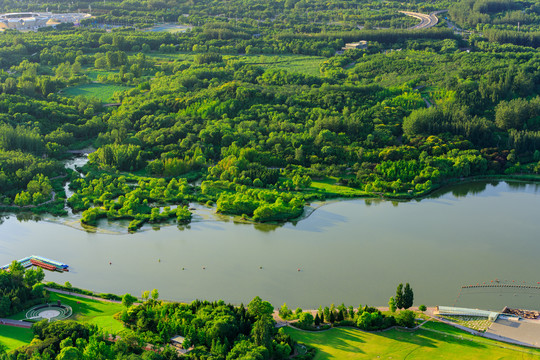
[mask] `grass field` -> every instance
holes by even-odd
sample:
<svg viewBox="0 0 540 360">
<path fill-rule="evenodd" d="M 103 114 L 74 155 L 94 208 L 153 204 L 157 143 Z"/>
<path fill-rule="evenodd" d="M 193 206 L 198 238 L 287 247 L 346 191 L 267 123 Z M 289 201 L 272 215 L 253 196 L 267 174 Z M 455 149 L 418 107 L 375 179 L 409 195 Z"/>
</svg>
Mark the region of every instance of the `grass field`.
<svg viewBox="0 0 540 360">
<path fill-rule="evenodd" d="M 318 351 L 315 360 L 346 359 L 354 360 L 361 359 L 467 359 L 540 359 L 540 351 L 506 344 L 466 335 L 467 334 L 444 324 L 434 324 L 430 322 L 437 331 L 448 332 L 448 335 L 422 329 L 414 332 L 399 331 L 395 329 L 378 333 L 368 333 L 348 328 L 336 328 L 322 332 L 307 332 L 285 327 L 286 332 L 299 342 L 315 347 Z"/>
<path fill-rule="evenodd" d="M 114 315 L 122 310 L 123 306 L 118 303 L 114 303 L 83 298 L 55 293 L 50 293 L 50 302 L 55 302 L 59 300 L 64 304 L 71 306 L 74 314 L 70 319 L 76 320 L 85 323 L 94 324 L 112 333 L 116 333 L 124 329 L 121 322 L 113 318 Z M 0 343 L 8 347 L 8 351 L 12 350 L 29 343 L 33 337 L 32 330 L 8 326 L 0 325 Z M 26 310 L 8 317 L 14 319 L 21 320 L 25 318 Z"/>
<path fill-rule="evenodd" d="M 72 318 L 82 322 L 85 322 L 97 325 L 101 328 L 114 332 L 121 331 L 123 327 L 121 322 L 113 318 L 113 315 L 121 311 L 123 307 L 121 304 L 82 298 L 55 293 L 51 293 L 50 300 L 52 303 L 60 299 L 62 303 L 72 307 L 74 316 Z"/>
<path fill-rule="evenodd" d="M 84 84 L 72 87 L 66 88 L 63 92 L 64 95 L 71 96 L 76 96 L 81 95 L 89 97 L 95 97 L 105 102 L 110 102 L 115 91 L 124 91 L 130 89 L 129 87 L 119 85 L 91 83 L 92 84 Z"/>
<path fill-rule="evenodd" d="M 223 60 L 234 59 L 238 59 L 250 64 L 258 65 L 264 68 L 281 69 L 291 72 L 301 73 L 316 76 L 320 75 L 319 66 L 327 58 L 316 56 L 294 55 L 276 55 L 273 54 L 269 55 L 223 55 Z M 159 60 L 173 61 L 175 60 L 186 61 L 193 61 L 196 55 L 195 53 L 181 53 L 167 54 L 154 53 L 150 54 L 147 54 L 148 57 Z"/>
<path fill-rule="evenodd" d="M 121 311 L 123 307 L 121 304 L 83 298 L 51 292 L 49 302 L 55 302 L 59 299 L 64 304 L 71 306 L 74 314 L 70 319 L 95 324 L 104 329 L 114 332 L 119 331 L 123 329 L 122 323 L 114 319 L 113 315 Z M 17 320 L 24 320 L 26 315 L 26 310 L 8 317 Z"/>
<path fill-rule="evenodd" d="M 10 326 L 0 325 L 0 344 L 5 345 L 8 352 L 24 345 L 28 344 L 33 338 L 33 334 L 31 329 L 12 327 Z"/>
<path fill-rule="evenodd" d="M 362 190 L 354 188 L 337 185 L 337 179 L 332 177 L 328 177 L 321 180 L 313 180 L 311 184 L 311 188 L 315 189 L 319 192 L 329 195 L 332 194 L 336 196 L 349 197 L 355 197 L 368 196 L 369 194 Z"/>
</svg>

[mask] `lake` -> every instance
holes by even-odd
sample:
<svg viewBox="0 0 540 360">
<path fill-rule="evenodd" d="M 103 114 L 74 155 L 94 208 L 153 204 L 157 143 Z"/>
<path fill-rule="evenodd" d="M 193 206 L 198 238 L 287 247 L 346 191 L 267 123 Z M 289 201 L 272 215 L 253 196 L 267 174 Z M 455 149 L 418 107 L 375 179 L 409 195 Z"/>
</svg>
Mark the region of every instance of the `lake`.
<svg viewBox="0 0 540 360">
<path fill-rule="evenodd" d="M 397 202 L 365 199 L 332 202 L 319 207 L 303 220 L 278 226 L 235 223 L 226 217 L 215 217 L 210 209 L 199 207 L 193 223 L 187 227 L 167 226 L 130 234 L 117 225 L 102 224 L 105 229 L 122 233 L 88 232 L 64 224 L 74 222 L 75 218 L 36 221 L 14 216 L 4 217 L 0 229 L 0 265 L 34 254 L 54 259 L 69 264 L 71 271 L 63 274 L 46 272 L 46 281 L 70 282 L 75 286 L 102 292 L 141 294 L 142 290 L 158 289 L 161 298 L 181 301 L 222 299 L 236 304 L 249 302 L 256 294 L 277 307 L 286 302 L 291 307 L 313 308 L 332 304 L 361 305 L 386 305 L 399 282 L 410 282 L 415 294 L 415 304 L 469 306 L 500 310 L 504 305 L 538 309 L 540 290 L 519 291 L 511 289 L 464 290 L 459 296 L 461 286 L 486 282 L 537 284 L 540 280 L 540 220 L 537 213 L 540 208 L 539 184 L 472 182 L 448 188 L 420 201 Z"/>
</svg>

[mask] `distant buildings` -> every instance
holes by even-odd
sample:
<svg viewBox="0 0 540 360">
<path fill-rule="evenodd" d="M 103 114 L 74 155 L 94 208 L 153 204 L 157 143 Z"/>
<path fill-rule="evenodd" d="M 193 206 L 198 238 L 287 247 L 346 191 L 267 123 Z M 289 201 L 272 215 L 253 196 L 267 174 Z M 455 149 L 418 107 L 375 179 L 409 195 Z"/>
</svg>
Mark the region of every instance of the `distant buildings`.
<svg viewBox="0 0 540 360">
<path fill-rule="evenodd" d="M 32 30 L 36 30 L 42 27 L 53 25 L 60 23 L 71 23 L 78 24 L 83 19 L 91 17 L 91 14 L 81 13 L 75 13 L 55 14 L 48 12 L 45 13 L 29 12 L 23 13 L 10 13 L 0 14 L 0 29 Z"/>
<path fill-rule="evenodd" d="M 343 55 L 345 51 L 353 49 L 364 50 L 366 50 L 368 46 L 368 42 L 364 40 L 361 40 L 361 41 L 354 43 L 346 43 L 344 47 L 342 47 L 342 50 L 340 50 L 336 51 L 335 55 Z"/>
<path fill-rule="evenodd" d="M 345 50 L 356 49 L 363 50 L 367 49 L 368 43 L 367 41 L 363 40 L 360 41 L 355 43 L 346 43 L 342 50 L 347 51 Z"/>
<path fill-rule="evenodd" d="M 171 344 L 176 347 L 179 348 L 183 348 L 183 343 L 185 339 L 186 338 L 181 336 L 177 335 L 170 339 Z"/>
</svg>

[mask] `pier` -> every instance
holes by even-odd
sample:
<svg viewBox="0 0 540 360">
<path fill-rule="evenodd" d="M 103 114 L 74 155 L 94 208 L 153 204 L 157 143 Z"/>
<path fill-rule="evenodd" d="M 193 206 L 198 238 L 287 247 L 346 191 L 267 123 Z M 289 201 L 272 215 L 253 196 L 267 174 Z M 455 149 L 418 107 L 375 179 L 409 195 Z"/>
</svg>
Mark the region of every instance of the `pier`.
<svg viewBox="0 0 540 360">
<path fill-rule="evenodd" d="M 509 288 L 528 289 L 536 289 L 540 290 L 540 286 L 524 285 L 504 284 L 484 284 L 480 285 L 466 285 L 461 287 L 462 289 L 481 288 Z"/>
<path fill-rule="evenodd" d="M 39 256 L 32 255 L 16 261 L 21 264 L 25 268 L 33 266 L 37 266 L 47 270 L 60 272 L 69 271 L 69 265 L 53 260 Z M 8 270 L 11 264 L 8 264 L 1 267 L 0 266 L 0 270 Z"/>
</svg>

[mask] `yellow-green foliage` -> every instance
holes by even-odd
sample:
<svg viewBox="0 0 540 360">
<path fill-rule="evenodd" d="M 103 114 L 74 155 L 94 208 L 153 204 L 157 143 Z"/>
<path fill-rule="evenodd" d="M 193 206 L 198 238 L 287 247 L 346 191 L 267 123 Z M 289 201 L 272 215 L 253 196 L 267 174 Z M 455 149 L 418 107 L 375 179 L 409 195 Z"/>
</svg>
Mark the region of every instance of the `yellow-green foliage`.
<svg viewBox="0 0 540 360">
<path fill-rule="evenodd" d="M 360 359 L 413 359 L 468 359 L 472 360 L 483 359 L 535 359 L 540 355 L 540 351 L 528 349 L 479 338 L 467 337 L 465 332 L 451 333 L 447 335 L 422 329 L 414 332 L 407 332 L 392 330 L 376 333 L 368 333 L 354 329 L 336 328 L 321 332 L 309 332 L 288 328 L 284 330 L 296 340 L 307 345 L 314 347 L 318 350 L 314 360 L 347 359 L 353 360 Z"/>
</svg>

